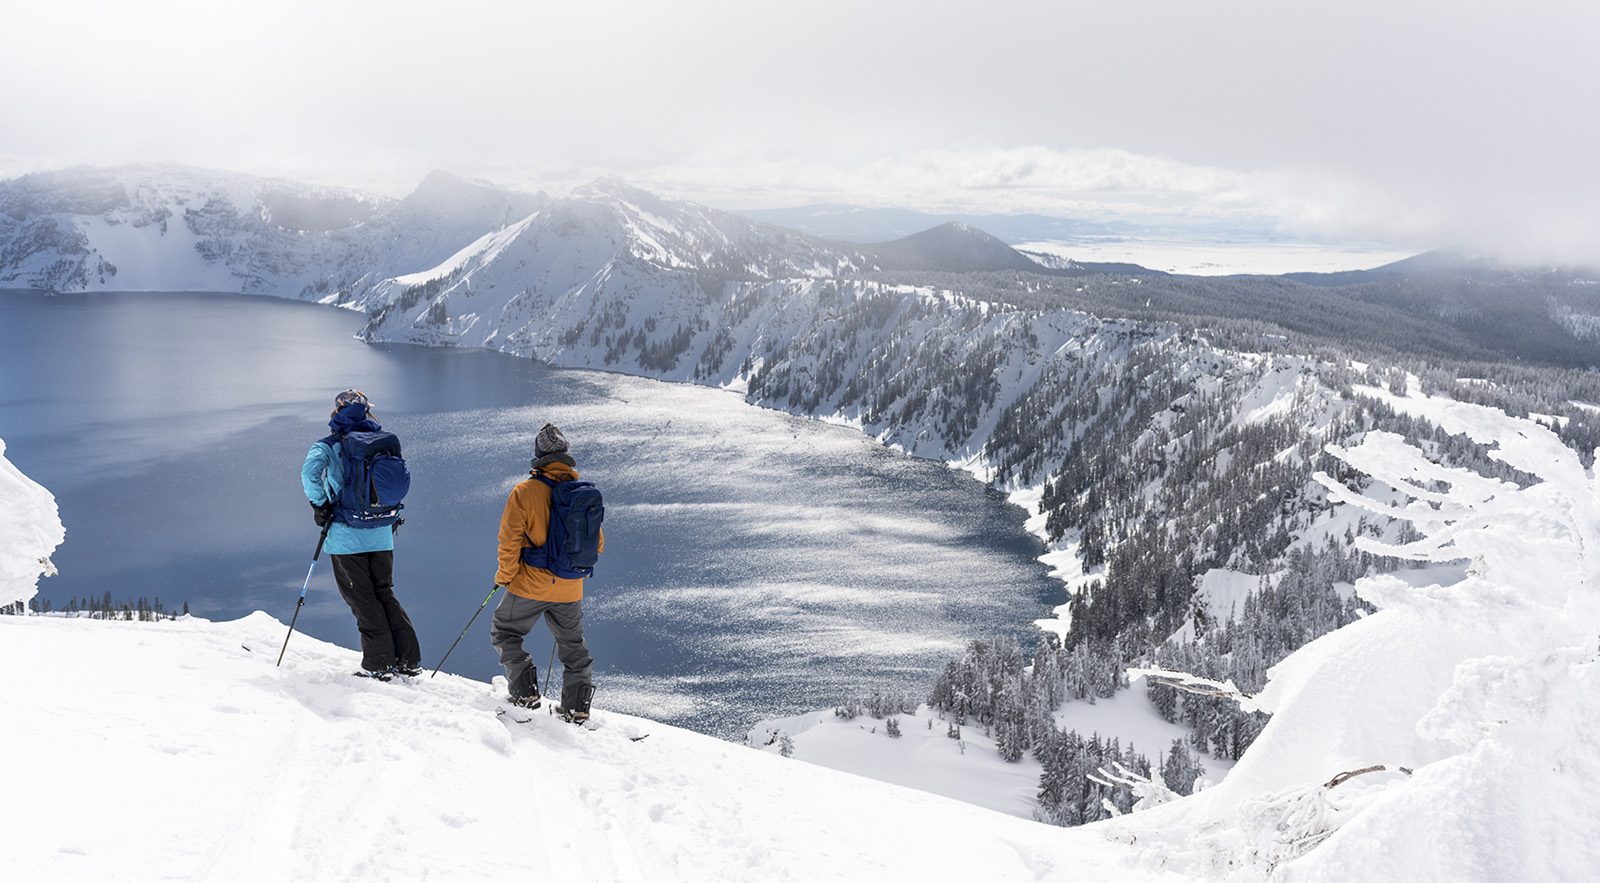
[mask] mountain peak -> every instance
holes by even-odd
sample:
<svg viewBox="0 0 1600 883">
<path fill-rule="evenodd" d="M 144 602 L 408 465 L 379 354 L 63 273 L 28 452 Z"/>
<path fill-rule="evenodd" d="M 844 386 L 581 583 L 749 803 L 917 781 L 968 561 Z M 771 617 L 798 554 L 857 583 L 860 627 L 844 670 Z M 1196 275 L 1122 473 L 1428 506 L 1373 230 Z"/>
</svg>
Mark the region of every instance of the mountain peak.
<svg viewBox="0 0 1600 883">
<path fill-rule="evenodd" d="M 659 206 L 665 202 L 664 198 L 654 193 L 630 184 L 623 179 L 612 177 L 603 177 L 573 189 L 571 197 L 579 200 L 611 203 L 622 202 L 640 206 Z"/>
<path fill-rule="evenodd" d="M 458 200 L 465 196 L 488 194 L 499 196 L 513 192 L 487 181 L 465 177 L 443 170 L 434 170 L 427 175 L 407 199 L 430 201 L 440 199 Z"/>
<path fill-rule="evenodd" d="M 867 247 L 868 251 L 888 268 L 907 269 L 935 269 L 949 271 L 985 271 L 1009 269 L 1038 272 L 1039 265 L 991 234 L 961 221 L 951 221 L 898 240 Z"/>
<path fill-rule="evenodd" d="M 479 229 L 495 229 L 525 217 L 549 203 L 549 197 L 542 192 L 531 194 L 502 187 L 491 182 L 461 176 L 442 170 L 435 170 L 426 176 L 416 189 L 400 203 L 409 212 L 457 219 Z"/>
</svg>

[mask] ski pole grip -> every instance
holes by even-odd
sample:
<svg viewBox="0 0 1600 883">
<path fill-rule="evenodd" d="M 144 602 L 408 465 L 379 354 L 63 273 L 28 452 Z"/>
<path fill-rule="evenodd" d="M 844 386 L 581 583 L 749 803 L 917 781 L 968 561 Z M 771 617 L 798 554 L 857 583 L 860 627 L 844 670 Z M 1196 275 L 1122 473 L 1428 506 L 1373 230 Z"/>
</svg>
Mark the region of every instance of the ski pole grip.
<svg viewBox="0 0 1600 883">
<path fill-rule="evenodd" d="M 323 526 L 313 557 L 313 562 L 317 561 L 320 556 L 322 550 L 332 522 L 331 520 Z"/>
</svg>

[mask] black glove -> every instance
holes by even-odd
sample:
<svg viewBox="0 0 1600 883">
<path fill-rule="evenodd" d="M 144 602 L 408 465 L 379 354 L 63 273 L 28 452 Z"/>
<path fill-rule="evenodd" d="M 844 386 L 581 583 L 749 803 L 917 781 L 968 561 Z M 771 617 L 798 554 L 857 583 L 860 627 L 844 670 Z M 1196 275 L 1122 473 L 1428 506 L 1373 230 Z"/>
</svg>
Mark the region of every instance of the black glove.
<svg viewBox="0 0 1600 883">
<path fill-rule="evenodd" d="M 326 526 L 332 519 L 334 510 L 332 505 L 327 503 L 320 505 L 314 503 L 310 503 L 313 510 L 313 516 L 316 526 L 321 527 Z"/>
</svg>

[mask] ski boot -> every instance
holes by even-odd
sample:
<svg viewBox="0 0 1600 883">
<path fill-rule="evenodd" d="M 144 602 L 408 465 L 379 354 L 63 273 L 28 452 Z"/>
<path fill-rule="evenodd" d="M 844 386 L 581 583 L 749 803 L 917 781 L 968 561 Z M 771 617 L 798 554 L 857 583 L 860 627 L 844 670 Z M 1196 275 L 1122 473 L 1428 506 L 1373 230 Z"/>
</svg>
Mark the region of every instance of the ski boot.
<svg viewBox="0 0 1600 883">
<path fill-rule="evenodd" d="M 569 695 L 564 695 L 562 703 L 556 707 L 556 713 L 568 722 L 581 725 L 590 719 L 590 708 L 594 689 L 593 685 L 586 685 L 574 689 Z"/>
<path fill-rule="evenodd" d="M 540 707 L 542 698 L 538 688 L 538 677 L 536 667 L 530 666 L 513 682 L 508 683 L 508 703 L 527 709 L 536 709 Z"/>
</svg>

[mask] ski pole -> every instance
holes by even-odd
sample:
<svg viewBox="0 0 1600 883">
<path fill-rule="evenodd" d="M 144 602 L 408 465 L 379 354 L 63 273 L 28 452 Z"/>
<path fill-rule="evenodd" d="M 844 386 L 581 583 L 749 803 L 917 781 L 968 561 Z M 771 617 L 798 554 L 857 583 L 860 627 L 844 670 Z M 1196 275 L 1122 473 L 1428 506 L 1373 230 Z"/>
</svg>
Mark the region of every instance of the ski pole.
<svg viewBox="0 0 1600 883">
<path fill-rule="evenodd" d="M 280 666 L 290 637 L 294 629 L 300 609 L 303 605 L 310 581 L 333 520 L 329 519 L 323 526 L 314 554 L 313 559 L 295 609 L 283 647 L 280 652 L 276 665 Z"/>
<path fill-rule="evenodd" d="M 437 674 L 444 662 L 459 643 L 461 639 L 487 604 L 490 599 L 500 590 L 501 586 L 496 584 L 469 621 L 460 634 L 441 660 L 438 667 L 430 674 L 430 678 Z"/>
<path fill-rule="evenodd" d="M 556 645 L 553 641 L 550 660 L 547 665 L 545 683 L 545 689 L 543 695 L 548 695 L 548 688 L 556 650 Z"/>
</svg>

